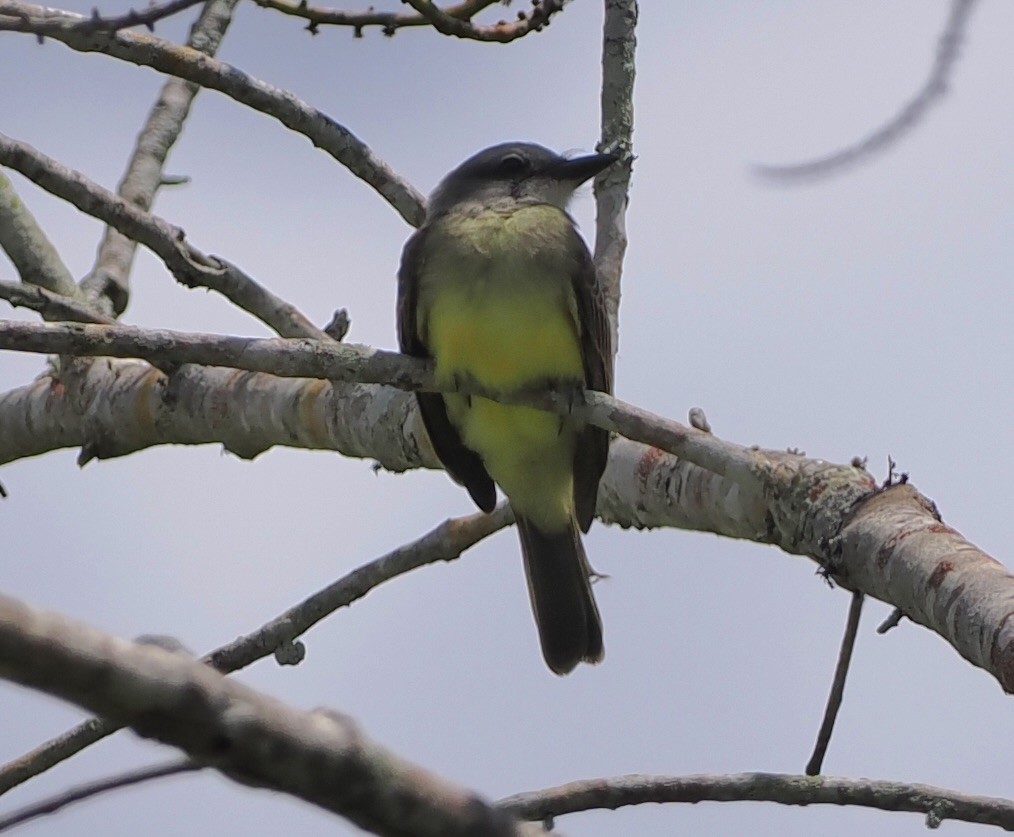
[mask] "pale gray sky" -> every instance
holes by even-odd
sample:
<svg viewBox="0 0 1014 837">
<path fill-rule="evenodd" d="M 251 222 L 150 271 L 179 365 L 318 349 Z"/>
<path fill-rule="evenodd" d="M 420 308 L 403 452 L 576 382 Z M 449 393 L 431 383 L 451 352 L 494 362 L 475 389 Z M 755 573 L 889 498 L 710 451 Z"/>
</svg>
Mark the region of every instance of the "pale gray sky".
<svg viewBox="0 0 1014 837">
<path fill-rule="evenodd" d="M 904 143 L 861 168 L 814 185 L 772 189 L 749 176 L 750 163 L 796 161 L 848 145 L 890 117 L 924 80 L 949 8 L 945 0 L 749 3 L 642 3 L 634 165 L 616 395 L 678 420 L 701 405 L 722 437 L 843 461 L 863 454 L 881 478 L 890 454 L 959 531 L 1003 561 L 1011 552 L 1009 472 L 1014 465 L 1012 294 L 1014 171 L 1011 155 L 1014 5 L 986 0 L 975 15 L 949 95 Z M 822 712 L 849 598 L 816 578 L 812 563 L 760 546 L 677 531 L 638 533 L 597 525 L 585 541 L 595 566 L 611 577 L 596 587 L 605 625 L 607 660 L 560 680 L 547 671 L 538 652 L 514 531 L 501 533 L 452 565 L 431 566 L 386 585 L 307 634 L 308 657 L 297 669 L 261 662 L 238 678 L 301 707 L 330 706 L 357 717 L 367 733 L 405 756 L 493 797 L 581 778 L 629 773 L 803 771 Z M 77 469 L 73 450 L 5 466 L 0 590 L 124 636 L 167 632 L 201 652 L 251 630 L 331 579 L 471 508 L 467 494 L 438 471 L 394 476 L 332 454 L 273 450 L 249 464 L 206 447 L 154 450 Z M 302 97 L 351 129 L 424 192 L 465 156 L 495 141 L 526 138 L 560 149 L 592 149 L 597 139 L 601 3 L 577 0 L 544 32 L 507 47 L 458 41 L 415 30 L 354 40 L 346 29 L 310 36 L 293 20 L 244 4 L 220 58 Z M 184 228 L 195 246 L 230 259 L 323 324 L 336 306 L 350 309 L 353 341 L 394 348 L 395 269 L 409 228 L 385 203 L 301 137 L 215 93 L 204 92 L 167 169 L 194 181 L 159 195 L 156 212 Z M 932 634 L 907 622 L 884 637 L 873 632 L 889 609 L 869 601 L 840 721 L 825 764 L 826 773 L 932 783 L 981 794 L 1014 796 L 1009 756 L 1014 720 L 1000 687 Z M 113 188 L 161 80 L 154 72 L 5 32 L 0 39 L 2 129 Z M 25 835 L 355 834 L 303 803 L 203 776 L 170 780 L 111 796 L 24 828 Z M 559 828 L 570 835 L 660 834 L 923 835 L 919 816 L 737 803 L 639 808 L 561 818 Z M 149 253 L 140 253 L 126 322 L 260 336 L 265 328 L 210 294 L 181 289 Z M 172 755 L 123 733 L 3 798 L 3 810 L 91 778 Z M 82 717 L 64 705 L 5 685 L 0 686 L 0 761 L 19 755 Z M 15 177 L 18 188 L 77 276 L 89 269 L 101 226 Z M 0 355 L 0 391 L 23 384 L 43 368 L 40 358 Z M 591 197 L 575 206 L 585 233 L 593 231 Z M 158 26 L 158 35 L 180 37 L 185 24 Z M 972 827 L 948 822 L 948 834 L 972 833 Z"/>
</svg>

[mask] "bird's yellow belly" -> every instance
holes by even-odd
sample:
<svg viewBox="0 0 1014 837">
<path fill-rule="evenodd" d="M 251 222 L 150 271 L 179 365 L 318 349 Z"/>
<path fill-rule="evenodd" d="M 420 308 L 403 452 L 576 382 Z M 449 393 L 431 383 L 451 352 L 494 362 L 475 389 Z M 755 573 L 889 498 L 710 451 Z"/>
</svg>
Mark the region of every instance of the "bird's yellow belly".
<svg viewBox="0 0 1014 837">
<path fill-rule="evenodd" d="M 535 282 L 492 276 L 477 282 L 448 283 L 433 297 L 427 316 L 428 345 L 435 361 L 437 381 L 450 387 L 469 379 L 492 391 L 508 392 L 543 386 L 552 381 L 583 381 L 583 367 L 577 328 L 561 281 Z M 449 419 L 457 428 L 465 445 L 480 454 L 489 472 L 512 501 L 516 511 L 545 526 L 557 528 L 572 515 L 574 427 L 557 415 L 529 408 L 505 406 L 483 398 L 449 394 L 445 396 Z"/>
</svg>

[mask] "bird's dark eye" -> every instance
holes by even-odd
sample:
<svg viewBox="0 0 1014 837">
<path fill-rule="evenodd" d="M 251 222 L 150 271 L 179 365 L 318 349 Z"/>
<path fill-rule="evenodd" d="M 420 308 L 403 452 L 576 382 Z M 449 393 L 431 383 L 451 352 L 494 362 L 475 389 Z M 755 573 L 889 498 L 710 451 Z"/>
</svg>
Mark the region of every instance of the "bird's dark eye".
<svg viewBox="0 0 1014 837">
<path fill-rule="evenodd" d="M 501 173 L 510 176 L 516 176 L 527 173 L 529 166 L 529 161 L 519 153 L 512 152 L 505 155 L 501 160 L 498 167 Z"/>
</svg>

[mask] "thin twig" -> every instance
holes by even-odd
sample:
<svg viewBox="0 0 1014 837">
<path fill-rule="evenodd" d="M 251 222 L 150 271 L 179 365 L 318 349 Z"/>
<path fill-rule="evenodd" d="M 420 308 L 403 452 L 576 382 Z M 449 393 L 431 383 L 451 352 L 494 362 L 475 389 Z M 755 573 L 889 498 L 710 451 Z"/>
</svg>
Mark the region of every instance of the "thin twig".
<svg viewBox="0 0 1014 837">
<path fill-rule="evenodd" d="M 399 28 L 431 26 L 430 21 L 418 13 L 381 12 L 372 8 L 365 12 L 354 12 L 310 6 L 307 2 L 292 2 L 288 0 L 254 0 L 256 5 L 309 21 L 308 29 L 313 33 L 322 25 L 348 26 L 354 29 L 356 37 L 361 37 L 364 29 L 368 27 L 380 27 L 385 35 L 392 36 Z M 455 18 L 466 20 L 488 7 L 500 3 L 506 4 L 504 0 L 466 0 L 457 5 L 446 7 L 444 13 Z"/>
<path fill-rule="evenodd" d="M 142 11 L 131 10 L 120 16 L 103 17 L 99 14 L 97 9 L 93 9 L 92 15 L 78 24 L 79 30 L 86 33 L 97 32 L 113 32 L 137 26 L 143 26 L 150 31 L 154 31 L 154 23 L 179 13 L 206 0 L 171 0 L 163 4 L 152 3 Z"/>
<path fill-rule="evenodd" d="M 331 613 L 356 601 L 383 583 L 427 564 L 454 560 L 475 544 L 513 522 L 512 512 L 507 504 L 502 504 L 491 514 L 476 514 L 444 521 L 423 536 L 354 570 L 281 614 L 258 629 L 207 654 L 202 660 L 223 674 L 234 672 L 287 647 L 301 653 L 301 645 L 294 642 L 297 638 Z M 80 752 L 84 748 L 117 730 L 120 726 L 104 720 L 92 719 L 0 768 L 0 795 Z"/>
<path fill-rule="evenodd" d="M 70 758 L 89 746 L 119 730 L 121 725 L 103 719 L 91 718 L 74 728 L 51 739 L 18 758 L 0 767 L 0 796 L 14 788 Z"/>
<path fill-rule="evenodd" d="M 927 80 L 913 98 L 888 122 L 862 140 L 837 152 L 806 162 L 788 165 L 757 165 L 753 171 L 760 176 L 773 180 L 810 180 L 840 171 L 854 164 L 865 162 L 891 147 L 910 133 L 913 129 L 944 96 L 958 59 L 961 45 L 977 0 L 952 0 L 950 13 L 944 29 L 938 40 L 935 58 Z"/>
<path fill-rule="evenodd" d="M 525 820 L 539 821 L 565 814 L 598 809 L 615 810 L 624 806 L 651 803 L 717 801 L 767 801 L 790 805 L 826 804 L 859 806 L 887 811 L 924 813 L 929 827 L 934 828 L 946 819 L 998 826 L 1006 830 L 1014 830 L 1014 800 L 972 795 L 933 786 L 878 780 L 762 773 L 744 773 L 727 775 L 659 776 L 637 775 L 579 781 L 553 788 L 508 797 L 495 803 Z"/>
<path fill-rule="evenodd" d="M 331 339 L 327 333 L 318 327 L 293 304 L 279 297 L 236 266 L 219 256 L 211 256 L 223 271 L 215 276 L 215 284 L 212 289 L 221 294 L 238 307 L 252 314 L 267 324 L 281 337 L 305 337 L 321 340 Z"/>
<path fill-rule="evenodd" d="M 501 43 L 507 43 L 522 37 L 534 31 L 540 31 L 550 23 L 552 17 L 563 9 L 569 0 L 541 0 L 537 3 L 533 3 L 530 11 L 518 13 L 515 22 L 501 21 L 491 25 L 480 25 L 472 23 L 470 19 L 454 16 L 436 6 L 431 0 L 402 0 L 414 9 L 442 34 L 472 40 Z"/>
<path fill-rule="evenodd" d="M 12 812 L 0 818 L 0 833 L 39 817 L 57 812 L 73 804 L 101 794 L 149 781 L 174 775 L 202 770 L 204 766 L 187 759 L 121 773 L 115 776 L 80 785 Z"/>
<path fill-rule="evenodd" d="M 19 171 L 41 187 L 72 204 L 82 211 L 105 222 L 126 236 L 146 246 L 161 258 L 176 280 L 189 287 L 205 287 L 221 293 L 237 305 L 267 324 L 282 336 L 312 336 L 320 339 L 327 338 L 309 319 L 228 262 L 202 253 L 186 241 L 182 230 L 159 217 L 148 213 L 28 145 L 0 134 L 0 163 Z"/>
<path fill-rule="evenodd" d="M 885 634 L 890 630 L 897 626 L 905 616 L 904 612 L 899 608 L 895 608 L 883 622 L 878 627 L 876 632 L 881 635 Z"/>
<path fill-rule="evenodd" d="M 430 563 L 455 560 L 475 544 L 513 522 L 513 515 L 508 504 L 502 503 L 490 514 L 477 514 L 446 520 L 422 537 L 360 567 L 271 620 L 256 631 L 210 653 L 203 659 L 217 670 L 226 673 L 236 671 L 288 645 L 314 625 L 339 609 L 350 605 L 384 582 Z"/>
<path fill-rule="evenodd" d="M 167 183 L 163 173 L 167 156 L 179 137 L 193 102 L 201 88 L 197 84 L 176 78 L 168 78 L 163 86 L 139 133 L 130 159 L 116 193 L 127 202 L 145 211 L 150 211 L 157 191 Z M 121 314 L 127 305 L 130 289 L 129 279 L 137 246 L 136 242 L 112 227 L 107 227 L 97 252 L 93 268 L 80 284 L 82 292 L 112 313 Z M 231 22 L 238 0 L 209 0 L 191 28 L 186 45 L 209 57 L 215 54 Z"/>
<path fill-rule="evenodd" d="M 837 715 L 840 708 L 854 645 L 858 630 L 864 597 L 863 592 L 855 591 L 852 594 L 847 620 L 832 684 L 823 718 L 812 755 L 805 768 L 806 775 L 815 776 L 821 774 L 824 757 L 832 735 Z"/>
<path fill-rule="evenodd" d="M 627 245 L 625 222 L 633 164 L 633 94 L 636 69 L 636 27 L 638 16 L 637 0 L 606 0 L 602 52 L 601 129 L 601 149 L 621 154 L 621 162 L 606 169 L 594 182 L 597 212 L 594 260 L 607 305 L 614 353 L 618 351 L 619 334 L 618 321 L 622 265 Z"/>
</svg>

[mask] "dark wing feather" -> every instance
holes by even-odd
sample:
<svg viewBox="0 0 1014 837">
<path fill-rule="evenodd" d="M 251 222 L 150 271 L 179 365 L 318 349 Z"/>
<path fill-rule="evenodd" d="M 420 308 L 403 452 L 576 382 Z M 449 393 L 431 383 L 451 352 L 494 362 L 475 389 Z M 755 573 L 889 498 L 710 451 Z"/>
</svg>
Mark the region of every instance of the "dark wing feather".
<svg viewBox="0 0 1014 837">
<path fill-rule="evenodd" d="M 605 301 L 591 255 L 579 234 L 574 230 L 571 248 L 577 255 L 572 275 L 572 283 L 577 306 L 586 389 L 612 394 L 613 382 L 613 358 L 611 333 Z M 608 431 L 589 425 L 581 430 L 577 438 L 574 459 L 574 496 L 577 519 L 582 531 L 587 532 L 594 518 L 599 484 L 608 459 L 610 436 Z"/>
<path fill-rule="evenodd" d="M 475 503 L 485 512 L 492 512 L 496 503 L 495 486 L 480 457 L 464 445 L 458 433 L 448 418 L 444 400 L 440 393 L 419 393 L 415 394 L 423 422 L 437 456 L 450 476 L 458 483 L 465 486 Z M 426 231 L 425 227 L 416 232 L 407 242 L 403 252 L 398 277 L 397 323 L 400 348 L 403 353 L 416 357 L 429 358 L 431 354 L 418 333 L 416 318 L 419 272 L 424 260 Z"/>
</svg>

